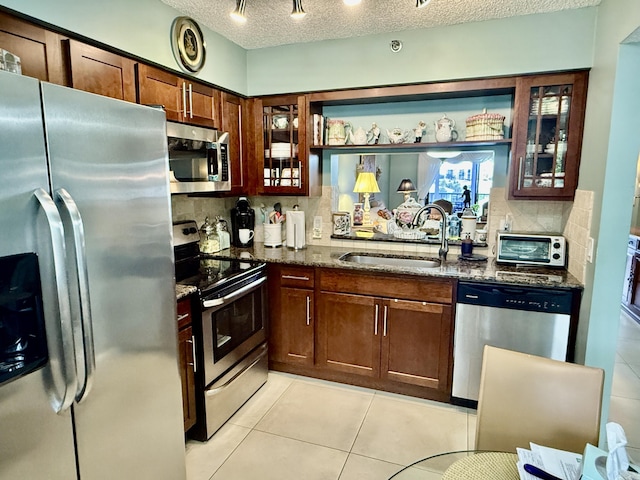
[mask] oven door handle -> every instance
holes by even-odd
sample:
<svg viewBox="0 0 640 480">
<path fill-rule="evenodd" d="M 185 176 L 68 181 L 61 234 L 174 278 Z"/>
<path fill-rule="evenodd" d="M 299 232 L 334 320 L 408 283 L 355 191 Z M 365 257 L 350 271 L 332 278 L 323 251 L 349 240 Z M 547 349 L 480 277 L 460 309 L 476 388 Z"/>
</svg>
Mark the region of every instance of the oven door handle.
<svg viewBox="0 0 640 480">
<path fill-rule="evenodd" d="M 263 284 L 267 279 L 267 277 L 262 277 L 257 280 L 235 291 L 231 294 L 218 299 L 208 300 L 203 300 L 203 308 L 209 308 L 218 307 L 230 302 L 243 295 L 247 292 Z"/>
</svg>

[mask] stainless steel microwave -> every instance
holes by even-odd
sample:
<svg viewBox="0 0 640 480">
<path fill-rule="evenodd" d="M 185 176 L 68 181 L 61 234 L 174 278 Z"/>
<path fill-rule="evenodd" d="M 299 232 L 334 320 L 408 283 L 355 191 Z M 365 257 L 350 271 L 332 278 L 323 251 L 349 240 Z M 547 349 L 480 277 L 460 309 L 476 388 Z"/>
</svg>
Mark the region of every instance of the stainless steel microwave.
<svg viewBox="0 0 640 480">
<path fill-rule="evenodd" d="M 231 175 L 228 152 L 228 133 L 221 133 L 216 130 L 171 122 L 167 122 L 169 165 L 171 172 L 171 193 L 193 193 L 222 192 L 231 190 Z"/>
<path fill-rule="evenodd" d="M 497 252 L 496 259 L 498 263 L 505 263 L 546 266 L 559 267 L 565 267 L 567 256 L 567 245 L 566 240 L 561 234 L 547 233 L 505 232 L 498 232 L 497 241 Z"/>
</svg>

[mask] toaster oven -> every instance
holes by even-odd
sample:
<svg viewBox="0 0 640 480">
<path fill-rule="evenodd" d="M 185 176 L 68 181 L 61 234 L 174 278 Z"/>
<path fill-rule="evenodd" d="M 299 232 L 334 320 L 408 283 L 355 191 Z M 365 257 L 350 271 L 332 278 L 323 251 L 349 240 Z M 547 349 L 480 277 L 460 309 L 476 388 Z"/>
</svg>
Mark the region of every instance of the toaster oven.
<svg viewBox="0 0 640 480">
<path fill-rule="evenodd" d="M 565 238 L 560 234 L 550 233 L 504 232 L 498 232 L 497 239 L 497 250 L 496 259 L 497 263 L 514 264 L 535 265 L 557 267 L 565 267 L 567 258 L 567 243 Z"/>
</svg>

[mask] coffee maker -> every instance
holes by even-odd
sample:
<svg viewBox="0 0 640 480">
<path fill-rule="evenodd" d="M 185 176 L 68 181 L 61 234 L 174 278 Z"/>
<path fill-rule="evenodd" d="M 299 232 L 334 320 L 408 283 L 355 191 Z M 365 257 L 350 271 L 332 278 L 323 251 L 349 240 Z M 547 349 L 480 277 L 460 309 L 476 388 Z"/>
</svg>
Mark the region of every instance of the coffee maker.
<svg viewBox="0 0 640 480">
<path fill-rule="evenodd" d="M 246 197 L 240 197 L 236 203 L 235 207 L 231 211 L 231 217 L 233 241 L 233 245 L 237 247 L 244 248 L 253 246 L 253 239 L 255 223 L 255 211 L 250 205 Z M 249 235 L 245 235 L 244 242 L 240 240 L 240 230 L 245 230 L 249 230 Z"/>
</svg>

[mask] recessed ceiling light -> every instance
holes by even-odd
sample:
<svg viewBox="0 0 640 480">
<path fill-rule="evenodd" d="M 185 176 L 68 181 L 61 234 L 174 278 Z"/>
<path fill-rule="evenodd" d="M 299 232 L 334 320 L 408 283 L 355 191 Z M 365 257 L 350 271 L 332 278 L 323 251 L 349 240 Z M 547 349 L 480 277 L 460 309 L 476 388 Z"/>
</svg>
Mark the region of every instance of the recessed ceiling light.
<svg viewBox="0 0 640 480">
<path fill-rule="evenodd" d="M 425 7 L 425 6 L 429 4 L 431 0 L 416 0 L 416 7 L 419 8 Z"/>
<path fill-rule="evenodd" d="M 361 0 L 343 0 L 343 3 L 348 6 L 352 6 L 357 5 L 361 3 Z"/>
</svg>

